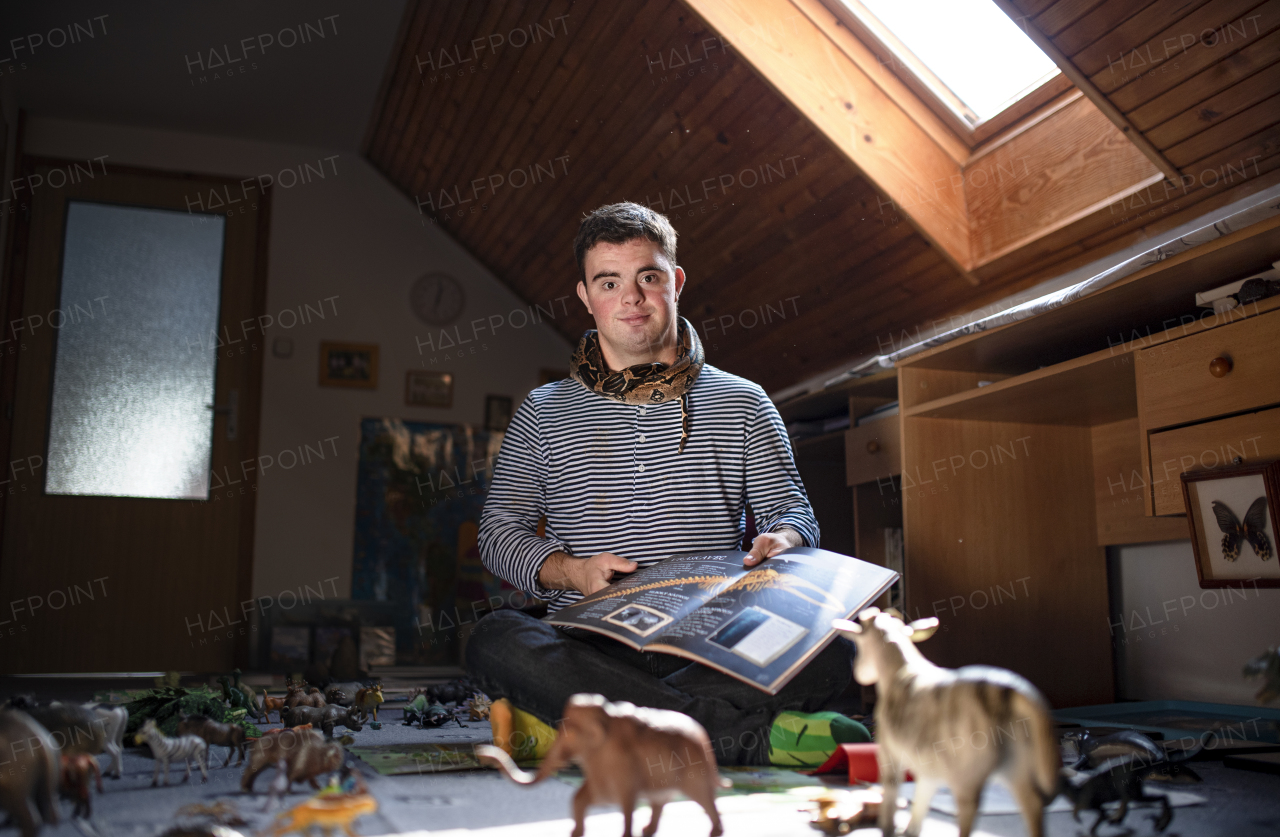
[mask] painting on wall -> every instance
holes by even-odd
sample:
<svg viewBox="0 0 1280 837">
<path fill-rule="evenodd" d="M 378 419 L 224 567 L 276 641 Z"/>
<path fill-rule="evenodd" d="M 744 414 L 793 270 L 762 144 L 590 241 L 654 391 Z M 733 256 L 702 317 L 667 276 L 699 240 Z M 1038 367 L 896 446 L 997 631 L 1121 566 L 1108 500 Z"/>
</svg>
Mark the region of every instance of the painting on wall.
<svg viewBox="0 0 1280 837">
<path fill-rule="evenodd" d="M 379 350 L 377 344 L 352 343 L 329 341 L 321 341 L 320 349 L 319 385 L 323 386 L 376 389 L 378 384 L 378 370 Z"/>
<path fill-rule="evenodd" d="M 521 607 L 525 597 L 484 569 L 480 561 L 477 542 L 479 520 L 502 435 L 471 426 L 390 419 L 362 419 L 357 482 L 357 505 L 351 598 L 395 603 L 396 665 L 450 665 L 458 662 L 462 638 L 496 599 Z"/>
</svg>

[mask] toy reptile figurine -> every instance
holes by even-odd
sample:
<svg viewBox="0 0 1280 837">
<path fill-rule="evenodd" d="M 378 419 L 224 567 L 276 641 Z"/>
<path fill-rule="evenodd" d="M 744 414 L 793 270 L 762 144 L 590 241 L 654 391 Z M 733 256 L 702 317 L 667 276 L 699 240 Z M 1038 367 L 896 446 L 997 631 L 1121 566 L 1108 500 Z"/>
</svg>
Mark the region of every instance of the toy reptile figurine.
<svg viewBox="0 0 1280 837">
<path fill-rule="evenodd" d="M 1063 770 L 1058 790 L 1073 803 L 1073 818 L 1079 823 L 1081 810 L 1097 811 L 1097 818 L 1090 829 L 1090 835 L 1095 835 L 1104 818 L 1109 824 L 1118 825 L 1125 819 L 1130 802 L 1158 802 L 1162 808 L 1161 813 L 1151 818 L 1157 831 L 1163 832 L 1172 821 L 1173 811 L 1166 796 L 1162 794 L 1147 794 L 1142 783 L 1155 768 L 1144 755 L 1131 754 L 1106 760 L 1095 768 L 1081 772 Z M 1113 801 L 1120 804 L 1113 814 L 1108 815 L 1102 806 Z"/>
<path fill-rule="evenodd" d="M 420 724 L 430 703 L 424 690 L 415 690 L 411 696 L 409 701 L 405 706 L 403 712 L 403 725 L 411 725 L 416 722 Z"/>
<path fill-rule="evenodd" d="M 1068 732 L 1063 737 L 1064 743 L 1074 745 L 1079 756 L 1071 768 L 1076 771 L 1087 771 L 1096 769 L 1109 760 L 1117 758 L 1132 758 L 1135 764 L 1147 765 L 1150 769 L 1144 777 L 1150 779 L 1189 783 L 1197 783 L 1203 781 L 1192 769 L 1184 764 L 1203 749 L 1202 744 L 1172 756 L 1160 745 L 1147 736 L 1134 730 L 1124 730 L 1108 735 L 1095 738 L 1086 730 L 1081 732 Z"/>
<path fill-rule="evenodd" d="M 241 683 L 241 672 L 238 668 L 233 670 L 231 678 L 226 675 L 219 676 L 217 682 L 221 685 L 223 698 L 227 701 L 232 709 L 245 709 L 249 716 L 255 720 L 260 720 L 263 716 L 259 713 L 255 692 L 245 684 Z"/>
</svg>

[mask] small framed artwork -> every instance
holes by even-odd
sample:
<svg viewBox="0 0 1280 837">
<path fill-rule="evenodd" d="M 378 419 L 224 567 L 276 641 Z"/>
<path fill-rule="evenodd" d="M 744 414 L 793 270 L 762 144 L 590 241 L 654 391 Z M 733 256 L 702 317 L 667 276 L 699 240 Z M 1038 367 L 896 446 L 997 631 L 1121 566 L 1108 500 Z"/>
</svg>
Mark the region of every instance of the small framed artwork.
<svg viewBox="0 0 1280 837">
<path fill-rule="evenodd" d="M 1267 464 L 1246 465 L 1182 474 L 1182 487 L 1193 549 L 1201 587 L 1280 587 L 1280 564 L 1276 552 L 1276 522 L 1280 517 L 1280 461 Z"/>
<path fill-rule="evenodd" d="M 346 387 L 376 389 L 378 381 L 378 358 L 379 350 L 377 344 L 363 344 L 327 341 L 321 341 L 319 380 L 321 386 Z"/>
<path fill-rule="evenodd" d="M 504 396 L 490 395 L 486 397 L 485 410 L 485 422 L 484 427 L 486 431 L 495 432 L 505 432 L 510 423 L 512 415 L 512 398 Z"/>
<path fill-rule="evenodd" d="M 410 370 L 406 374 L 405 403 L 410 406 L 434 407 L 446 409 L 452 407 L 453 387 L 454 380 L 451 373 L 421 370 Z"/>
</svg>

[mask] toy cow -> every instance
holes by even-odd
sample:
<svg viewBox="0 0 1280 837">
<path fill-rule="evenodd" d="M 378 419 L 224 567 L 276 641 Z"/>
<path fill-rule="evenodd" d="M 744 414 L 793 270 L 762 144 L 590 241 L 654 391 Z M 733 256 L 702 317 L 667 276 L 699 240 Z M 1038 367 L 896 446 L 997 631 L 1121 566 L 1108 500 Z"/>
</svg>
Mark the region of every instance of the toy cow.
<svg viewBox="0 0 1280 837">
<path fill-rule="evenodd" d="M 1031 837 L 1042 837 L 1044 805 L 1057 793 L 1060 763 L 1058 744 L 1046 702 L 1030 683 L 1010 671 L 976 665 L 955 670 L 940 668 L 924 658 L 914 644 L 936 632 L 938 619 L 921 619 L 906 625 L 897 615 L 869 607 L 860 614 L 857 622 L 839 619 L 832 624 L 857 644 L 854 678 L 862 685 L 877 684 L 876 718 L 880 776 L 884 791 L 879 824 L 885 837 L 893 837 L 897 791 L 905 771 L 912 771 L 917 782 L 907 837 L 917 836 L 937 786 L 946 784 L 956 800 L 959 837 L 970 836 L 982 789 L 991 773 L 1000 773 L 1018 802 Z"/>
<path fill-rule="evenodd" d="M 716 788 L 730 785 L 718 775 L 714 753 L 705 729 L 688 715 L 668 710 L 638 708 L 628 702 L 609 703 L 600 695 L 576 694 L 567 702 L 559 735 L 534 777 L 519 769 L 509 755 L 497 747 L 483 745 L 476 748 L 477 755 L 520 784 L 533 784 L 551 776 L 572 761 L 580 764 L 584 781 L 572 800 L 575 826 L 571 837 L 582 837 L 587 806 L 594 804 L 619 804 L 624 816 L 624 837 L 630 837 L 634 802 L 642 798 L 651 802 L 651 819 L 642 834 L 651 837 L 657 829 L 664 804 L 678 792 L 698 803 L 712 820 L 711 837 L 724 833 L 715 803 Z"/>
<path fill-rule="evenodd" d="M 342 744 L 327 740 L 316 729 L 285 729 L 256 739 L 250 747 L 249 758 L 241 780 L 241 787 L 244 792 L 252 792 L 254 780 L 265 769 L 283 761 L 286 767 L 286 774 L 290 787 L 294 782 L 307 780 L 313 788 L 319 789 L 316 777 L 336 770 L 341 766 L 344 756 Z"/>
</svg>

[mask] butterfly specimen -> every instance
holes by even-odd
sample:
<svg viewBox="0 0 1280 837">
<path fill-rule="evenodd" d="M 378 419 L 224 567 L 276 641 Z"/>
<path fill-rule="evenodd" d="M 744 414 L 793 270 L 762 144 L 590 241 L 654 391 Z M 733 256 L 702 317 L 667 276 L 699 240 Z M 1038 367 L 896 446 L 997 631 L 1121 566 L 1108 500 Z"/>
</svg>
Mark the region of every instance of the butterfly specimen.
<svg viewBox="0 0 1280 837">
<path fill-rule="evenodd" d="M 1211 505 L 1220 529 L 1224 534 L 1222 540 L 1223 559 L 1233 563 L 1240 555 L 1242 539 L 1247 541 L 1261 560 L 1266 561 L 1272 557 L 1272 548 L 1269 538 L 1263 530 L 1266 526 L 1267 510 L 1267 501 L 1264 495 L 1253 502 L 1246 513 L 1242 524 L 1233 511 L 1221 501 L 1214 500 Z"/>
</svg>

